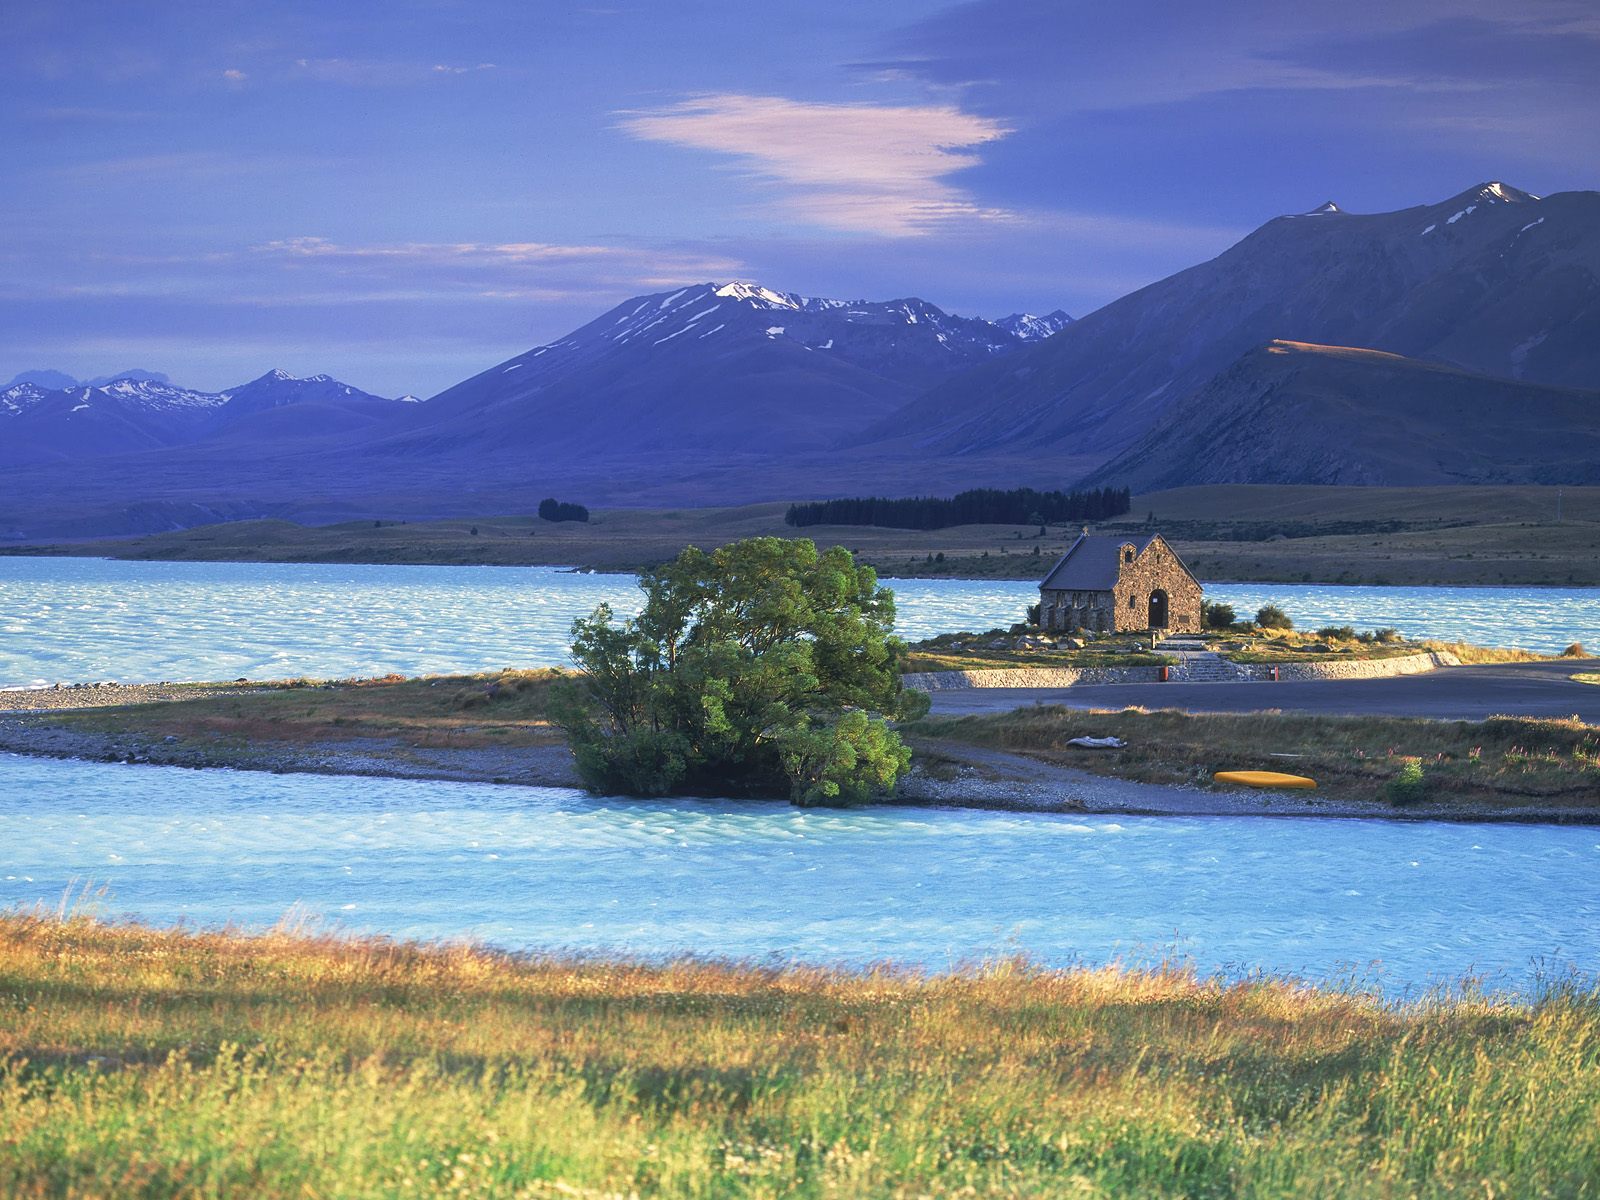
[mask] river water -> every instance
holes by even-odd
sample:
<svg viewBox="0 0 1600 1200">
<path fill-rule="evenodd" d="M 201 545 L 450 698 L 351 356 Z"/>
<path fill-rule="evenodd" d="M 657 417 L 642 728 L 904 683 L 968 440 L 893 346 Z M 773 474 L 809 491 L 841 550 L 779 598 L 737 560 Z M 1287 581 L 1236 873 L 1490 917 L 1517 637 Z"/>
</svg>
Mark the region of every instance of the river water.
<svg viewBox="0 0 1600 1200">
<path fill-rule="evenodd" d="M 1319 980 L 1358 980 L 1398 997 L 1477 975 L 1496 988 L 1527 989 L 1540 977 L 1600 967 L 1600 831 L 1586 827 L 1396 823 L 1360 820 L 1066 816 L 904 808 L 808 812 L 773 803 L 613 800 L 550 789 L 63 762 L 0 756 L 0 905 L 56 907 L 67 891 L 103 891 L 99 912 L 163 923 L 271 925 L 293 909 L 350 930 L 424 939 L 476 938 L 503 947 L 714 956 L 859 965 L 882 959 L 937 970 L 1020 952 L 1047 966 L 1183 959 L 1208 974 L 1288 973 Z"/>
<path fill-rule="evenodd" d="M 95 680 L 131 682 L 438 673 L 563 663 L 571 621 L 604 600 L 623 613 L 635 610 L 639 594 L 628 576 L 572 574 L 554 568 L 134 562 L 92 559 L 0 557 L 0 688 Z M 1558 651 L 1573 641 L 1600 643 L 1600 589 L 1351 587 L 1325 585 L 1235 584 L 1208 586 L 1207 597 L 1229 601 L 1244 615 L 1271 601 L 1305 627 L 1349 623 L 1361 628 L 1394 626 L 1411 635 Z M 1027 581 L 892 580 L 899 607 L 898 631 L 910 640 L 941 632 L 1009 627 L 1038 596 Z"/>
</svg>

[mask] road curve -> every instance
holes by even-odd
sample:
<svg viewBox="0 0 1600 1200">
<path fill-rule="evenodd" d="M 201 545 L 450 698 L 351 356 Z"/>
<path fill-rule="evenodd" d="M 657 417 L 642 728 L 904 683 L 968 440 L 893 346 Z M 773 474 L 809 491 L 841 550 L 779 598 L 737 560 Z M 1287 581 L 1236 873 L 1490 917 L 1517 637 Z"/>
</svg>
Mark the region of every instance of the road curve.
<svg viewBox="0 0 1600 1200">
<path fill-rule="evenodd" d="M 1451 667 L 1417 675 L 1334 681 L 1108 684 L 1042 689 L 956 689 L 932 692 L 932 711 L 939 716 L 994 712 L 1041 704 L 1081 708 L 1112 709 L 1135 706 L 1205 712 L 1246 712 L 1272 710 L 1329 714 L 1375 714 L 1443 719 L 1479 720 L 1500 714 L 1546 717 L 1578 717 L 1587 723 L 1600 725 L 1600 686 L 1579 683 L 1570 678 L 1578 672 L 1600 670 L 1596 663 L 1578 660 Z"/>
</svg>

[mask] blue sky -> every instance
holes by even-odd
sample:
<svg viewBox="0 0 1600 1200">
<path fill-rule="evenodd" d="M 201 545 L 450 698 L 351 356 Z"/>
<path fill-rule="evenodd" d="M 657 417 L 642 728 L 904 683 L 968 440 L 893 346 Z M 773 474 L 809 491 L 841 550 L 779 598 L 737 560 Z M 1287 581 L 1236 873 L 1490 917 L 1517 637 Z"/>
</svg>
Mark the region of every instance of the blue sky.
<svg viewBox="0 0 1600 1200">
<path fill-rule="evenodd" d="M 1222 250 L 1264 220 L 1333 199 L 1350 211 L 1380 211 L 1433 201 L 1498 178 L 1538 193 L 1597 186 L 1600 165 L 1600 11 L 1591 0 L 1235 0 L 1225 5 L 1136 0 L 1113 5 L 1062 0 L 814 0 L 802 6 L 707 0 L 556 4 L 533 0 L 390 0 L 386 3 L 8 0 L 0 164 L 0 382 L 25 368 L 56 367 L 84 377 L 138 365 L 199 387 L 227 387 L 276 366 L 304 375 L 323 370 L 374 392 L 426 394 L 577 326 L 627 296 L 698 281 L 744 278 L 810 294 L 879 299 L 914 294 L 961 313 L 987 316 L 1064 307 L 1077 315 Z"/>
</svg>

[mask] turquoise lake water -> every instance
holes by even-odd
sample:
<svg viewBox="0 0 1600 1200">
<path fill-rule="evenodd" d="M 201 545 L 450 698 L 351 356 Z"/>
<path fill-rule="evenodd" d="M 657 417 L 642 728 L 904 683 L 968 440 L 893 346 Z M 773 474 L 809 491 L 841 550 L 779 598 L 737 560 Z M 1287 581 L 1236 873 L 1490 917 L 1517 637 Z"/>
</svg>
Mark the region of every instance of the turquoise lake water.
<svg viewBox="0 0 1600 1200">
<path fill-rule="evenodd" d="M 291 910 L 352 930 L 426 939 L 471 937 L 504 947 L 662 954 L 689 952 L 765 960 L 857 964 L 888 960 L 937 970 L 1018 952 L 1050 966 L 1185 959 L 1207 973 L 1271 972 L 1374 984 L 1397 996 L 1475 975 L 1500 988 L 1529 988 L 1539 976 L 1600 966 L 1600 830 L 1585 827 L 1395 823 L 1356 820 L 1065 816 L 903 808 L 805 812 L 777 803 L 615 800 L 550 789 L 63 762 L 0 756 L 0 905 L 57 905 L 68 890 L 105 888 L 100 911 L 163 923 L 270 925 Z"/>
<path fill-rule="evenodd" d="M 631 576 L 570 574 L 551 568 L 127 562 L 89 559 L 0 557 L 0 687 L 98 680 L 129 682 L 436 673 L 563 663 L 570 622 L 603 601 L 631 613 L 639 601 Z M 1250 613 L 1266 602 L 1280 605 L 1304 628 L 1331 623 L 1397 627 L 1407 634 L 1558 651 L 1575 640 L 1600 645 L 1600 589 L 1345 587 L 1325 585 L 1234 584 L 1208 586 L 1207 595 Z M 1038 591 L 1026 581 L 898 580 L 899 633 L 911 640 L 941 632 L 1006 627 L 1022 618 Z"/>
</svg>

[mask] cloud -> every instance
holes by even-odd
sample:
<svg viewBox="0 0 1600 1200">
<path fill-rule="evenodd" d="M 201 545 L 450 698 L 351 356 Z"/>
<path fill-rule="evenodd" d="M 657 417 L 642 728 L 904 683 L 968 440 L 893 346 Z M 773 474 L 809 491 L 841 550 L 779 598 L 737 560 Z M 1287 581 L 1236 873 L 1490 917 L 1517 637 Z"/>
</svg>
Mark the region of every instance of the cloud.
<svg viewBox="0 0 1600 1200">
<path fill-rule="evenodd" d="M 642 290 L 739 276 L 746 266 L 739 258 L 692 249 L 590 244 L 514 243 L 428 243 L 348 244 L 310 235 L 265 242 L 250 249 L 252 257 L 276 262 L 287 269 L 319 271 L 333 280 L 366 281 L 350 288 L 354 294 L 375 281 L 385 280 L 411 288 L 424 287 L 436 295 L 468 294 L 492 299 L 578 297 L 624 289 Z"/>
<path fill-rule="evenodd" d="M 233 84 L 242 83 L 249 78 L 248 74 L 241 70 L 234 68 L 228 68 L 221 72 L 223 79 Z"/>
<path fill-rule="evenodd" d="M 639 139 L 728 155 L 740 160 L 748 177 L 784 192 L 783 205 L 799 220 L 827 229 L 900 237 L 917 235 L 954 220 L 996 220 L 1010 216 L 1002 210 L 981 206 L 967 191 L 947 181 L 948 176 L 981 163 L 971 148 L 999 140 L 1011 132 L 1006 124 L 946 105 L 898 106 L 817 103 L 766 96 L 723 94 L 694 98 L 660 110 L 620 114 L 619 127 Z"/>
<path fill-rule="evenodd" d="M 360 87 L 404 86 L 430 79 L 496 70 L 496 64 L 487 62 L 464 65 L 359 59 L 343 57 L 299 58 L 293 62 L 297 77 L 323 82 Z"/>
</svg>

